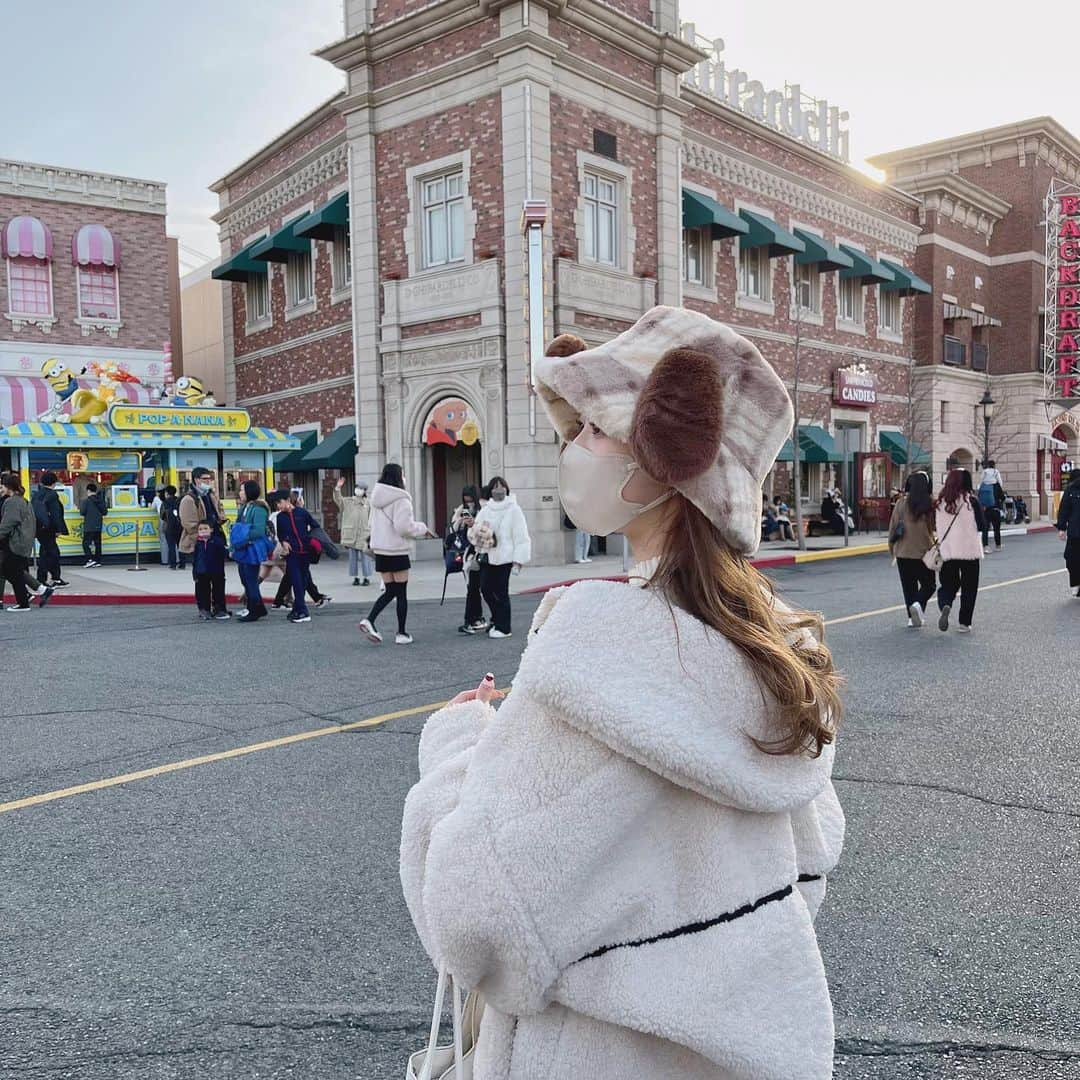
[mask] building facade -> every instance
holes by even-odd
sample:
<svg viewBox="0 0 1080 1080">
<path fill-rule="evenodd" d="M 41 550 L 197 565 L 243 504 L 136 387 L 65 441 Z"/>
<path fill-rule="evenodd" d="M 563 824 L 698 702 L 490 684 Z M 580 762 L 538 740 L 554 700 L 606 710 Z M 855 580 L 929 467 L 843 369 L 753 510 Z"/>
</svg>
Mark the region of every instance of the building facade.
<svg viewBox="0 0 1080 1080">
<path fill-rule="evenodd" d="M 929 287 L 914 272 L 920 232 L 918 196 L 871 180 L 846 164 L 845 113 L 793 90 L 771 91 L 723 62 L 718 51 L 680 23 L 675 0 L 377 0 L 345 0 L 345 36 L 319 53 L 346 73 L 346 88 L 217 183 L 223 259 L 214 276 L 231 283 L 225 304 L 226 400 L 250 409 L 260 422 L 308 437 L 307 449 L 284 468 L 324 501 L 338 469 L 372 480 L 387 460 L 401 461 L 422 515 L 439 528 L 464 484 L 504 474 L 531 521 L 537 559 L 560 562 L 567 554 L 557 490 L 558 442 L 533 392 L 529 352 L 564 330 L 597 344 L 626 328 L 655 303 L 692 306 L 724 321 L 753 340 L 798 396 L 804 496 L 812 506 L 827 483 L 841 482 L 849 496 L 886 498 L 896 469 L 921 453 L 910 438 L 916 310 Z M 780 494 L 791 491 L 791 446 L 769 482 Z"/>
<path fill-rule="evenodd" d="M 0 162 L 0 251 L 4 263 L 0 281 L 0 427 L 35 420 L 57 403 L 47 373 L 65 370 L 92 387 L 94 375 L 79 375 L 88 365 L 114 362 L 146 385 L 128 393 L 149 399 L 150 387 L 164 385 L 164 344 L 170 337 L 169 261 L 165 228 L 165 184 L 73 169 L 6 160 Z"/>
<path fill-rule="evenodd" d="M 226 395 L 224 332 L 224 303 L 227 293 L 222 283 L 213 279 L 212 272 L 217 263 L 209 263 L 182 276 L 179 281 L 181 331 L 183 346 L 180 362 L 173 354 L 173 372 L 175 376 L 186 375 L 197 378 L 216 400 L 223 404 L 232 402 Z"/>
<path fill-rule="evenodd" d="M 1023 493 L 1030 506 L 1048 514 L 1062 486 L 1062 468 L 1080 460 L 1080 416 L 1075 408 L 1064 408 L 1046 393 L 1043 346 L 1046 296 L 1046 199 L 1051 180 L 1080 181 L 1080 141 L 1048 116 L 879 155 L 870 162 L 886 171 L 888 181 L 919 198 L 920 233 L 915 268 L 933 288 L 932 298 L 919 304 L 915 330 L 916 356 L 917 439 L 930 451 L 936 474 L 951 462 L 973 468 L 987 451 L 1001 469 L 1007 491 Z M 988 438 L 980 401 L 988 388 L 994 403 Z"/>
</svg>

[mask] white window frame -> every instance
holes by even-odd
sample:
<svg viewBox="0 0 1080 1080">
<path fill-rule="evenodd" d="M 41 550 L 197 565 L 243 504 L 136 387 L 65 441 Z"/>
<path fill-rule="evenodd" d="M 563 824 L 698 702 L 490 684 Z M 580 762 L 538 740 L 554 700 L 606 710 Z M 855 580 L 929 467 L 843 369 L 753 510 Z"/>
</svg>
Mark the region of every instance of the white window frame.
<svg viewBox="0 0 1080 1080">
<path fill-rule="evenodd" d="M 743 248 L 741 236 L 737 236 L 732 246 L 735 280 L 735 308 L 772 316 L 775 316 L 774 285 L 773 279 L 776 269 L 765 248 Z M 757 259 L 764 258 L 767 269 L 762 276 L 764 295 L 760 296 L 749 294 L 743 290 L 743 257 L 744 249 L 747 254 L 754 252 Z M 744 209 L 762 215 L 779 224 L 775 211 L 739 200 L 735 201 L 735 214 Z"/>
<path fill-rule="evenodd" d="M 471 151 L 466 150 L 425 162 L 406 170 L 406 186 L 409 205 L 404 234 L 408 271 L 410 277 L 456 269 L 473 264 L 477 221 L 477 215 L 471 194 Z M 462 173 L 463 237 L 463 257 L 454 261 L 428 266 L 424 265 L 424 249 L 423 232 L 425 223 L 422 193 L 424 182 L 458 170 Z"/>
<path fill-rule="evenodd" d="M 887 290 L 883 291 L 880 284 L 875 287 L 875 296 L 877 319 L 877 337 L 881 340 L 896 344 L 904 344 L 903 332 L 904 322 L 904 298 Z M 895 298 L 896 306 L 897 323 L 895 327 L 885 326 L 882 316 L 883 310 L 883 299 Z M 880 261 L 883 255 L 898 265 L 903 267 L 903 259 L 891 253 L 879 251 L 875 257 Z"/>
<path fill-rule="evenodd" d="M 49 297 L 49 312 L 45 315 L 39 313 L 19 312 L 12 309 L 12 302 L 13 292 L 11 282 L 11 268 L 12 256 L 6 258 L 8 310 L 5 314 L 5 318 L 11 323 L 13 331 L 17 331 L 26 326 L 34 326 L 46 333 L 51 332 L 51 328 L 58 320 L 55 309 L 55 299 L 53 283 L 53 273 L 52 258 L 47 258 L 38 261 L 45 262 L 48 273 Z"/>
<path fill-rule="evenodd" d="M 582 198 L 584 216 L 581 258 L 583 262 L 616 268 L 620 266 L 620 183 L 618 179 L 596 169 L 586 168 Z M 604 211 L 609 215 L 610 230 L 604 229 L 601 223 Z M 602 247 L 606 244 L 606 255 L 601 254 Z M 608 230 L 610 235 L 603 237 Z"/>
<path fill-rule="evenodd" d="M 577 154 L 578 184 L 574 222 L 579 262 L 603 270 L 633 274 L 636 245 L 636 230 L 633 225 L 632 212 L 632 194 L 633 172 L 630 167 L 606 157 L 579 150 Z M 592 174 L 614 183 L 616 188 L 615 259 L 611 264 L 586 257 L 586 174 Z"/>
<path fill-rule="evenodd" d="M 338 249 L 343 246 L 337 239 L 326 241 L 331 267 L 331 305 L 351 299 L 352 289 L 351 218 L 350 223 L 335 229 L 335 237 L 340 236 L 339 229 L 344 230 L 347 249 L 344 253 Z M 326 201 L 331 201 L 349 190 L 347 183 L 338 185 L 327 192 Z"/>
<path fill-rule="evenodd" d="M 798 266 L 795 262 L 795 257 L 791 256 L 788 260 L 791 289 L 791 300 L 789 308 L 789 317 L 794 323 L 796 316 L 796 308 L 801 301 L 798 279 L 799 272 L 806 270 L 811 271 L 810 277 L 812 294 L 812 300 L 817 301 L 811 308 L 802 307 L 800 318 L 801 325 L 812 325 L 818 327 L 824 326 L 824 287 L 822 271 L 816 265 Z M 789 219 L 788 228 L 793 234 L 796 228 L 825 240 L 824 232 L 819 228 L 794 219 Z"/>
<path fill-rule="evenodd" d="M 266 284 L 267 310 L 265 316 L 253 319 L 252 315 L 250 281 L 245 282 L 244 291 L 245 319 L 245 335 L 249 335 L 271 327 L 273 323 L 272 280 L 273 263 L 267 262 L 265 278 Z M 246 237 L 243 241 L 241 250 L 262 239 L 269 235 L 266 229 Z"/>
<path fill-rule="evenodd" d="M 708 255 L 711 251 L 711 232 L 707 226 L 682 230 L 682 279 L 684 284 L 701 288 L 705 288 L 708 280 Z M 692 277 L 690 271 L 690 252 L 692 245 L 697 247 L 698 272 L 696 277 Z"/>
<path fill-rule="evenodd" d="M 111 267 L 114 275 L 116 303 L 116 318 L 112 319 L 89 316 L 84 316 L 82 312 L 81 283 L 80 275 L 84 270 L 84 266 L 74 266 L 75 274 L 76 306 L 77 316 L 73 322 L 80 327 L 84 337 L 90 336 L 91 332 L 96 329 L 102 330 L 110 337 L 115 339 L 123 325 L 121 303 L 120 276 L 118 267 Z"/>
<path fill-rule="evenodd" d="M 717 254 L 716 249 L 717 241 L 712 237 L 711 228 L 707 226 L 701 229 L 703 245 L 703 283 L 695 283 L 687 280 L 685 261 L 681 266 L 683 296 L 715 304 L 718 302 L 716 265 Z M 719 201 L 717 192 L 713 189 L 698 185 L 683 179 L 681 187 L 707 196 L 712 199 Z M 683 229 L 683 243 L 680 249 L 680 258 L 685 260 L 685 235 L 688 230 Z"/>
<path fill-rule="evenodd" d="M 292 253 L 283 267 L 283 278 L 285 297 L 285 318 L 287 322 L 313 312 L 317 310 L 316 284 L 317 250 L 315 240 L 309 240 L 309 248 L 311 295 L 297 302 L 293 302 L 292 291 L 293 284 L 291 268 L 293 257 L 301 257 L 303 253 Z M 314 211 L 314 203 L 310 202 L 282 217 L 281 227 L 283 228 Z"/>
<path fill-rule="evenodd" d="M 849 319 L 841 317 L 841 288 L 846 282 L 841 281 L 841 276 L 838 270 L 835 275 L 835 293 L 836 309 L 835 326 L 838 331 L 866 336 L 866 294 L 867 286 L 850 278 L 855 288 L 858 300 L 857 311 L 859 319 Z M 838 247 L 842 243 L 863 253 L 869 255 L 863 244 L 837 236 L 836 243 Z"/>
<path fill-rule="evenodd" d="M 419 181 L 419 201 L 421 221 L 421 262 L 423 270 L 434 270 L 447 268 L 465 263 L 465 205 L 464 172 L 458 165 L 447 170 L 429 175 Z M 436 230 L 432 225 L 432 215 L 437 211 L 441 211 L 442 221 L 437 230 L 444 233 L 439 239 L 445 246 L 443 256 L 437 258 L 433 252 L 432 236 Z M 451 209 L 456 206 L 460 208 L 461 232 L 459 253 L 454 252 L 455 239 Z M 441 196 L 429 198 L 428 189 L 437 183 L 442 186 Z M 456 181 L 458 190 L 454 194 L 451 190 L 451 184 Z"/>
</svg>

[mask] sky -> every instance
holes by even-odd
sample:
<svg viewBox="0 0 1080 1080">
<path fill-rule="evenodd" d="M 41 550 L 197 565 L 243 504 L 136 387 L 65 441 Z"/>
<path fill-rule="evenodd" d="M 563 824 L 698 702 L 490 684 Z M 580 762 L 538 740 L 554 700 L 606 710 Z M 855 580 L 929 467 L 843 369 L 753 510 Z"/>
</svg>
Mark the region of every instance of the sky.
<svg viewBox="0 0 1080 1080">
<path fill-rule="evenodd" d="M 341 87 L 343 76 L 311 52 L 342 35 L 342 0 L 185 0 L 184 5 L 158 0 L 23 0 L 4 5 L 5 67 L 9 109 L 0 148 L 2 157 L 164 181 L 168 184 L 168 232 L 181 238 L 181 269 L 186 271 L 219 254 L 212 183 Z M 708 38 L 723 37 L 728 68 L 738 67 L 771 88 L 790 82 L 849 111 L 853 164 L 879 152 L 1049 113 L 1080 135 L 1080 96 L 1058 90 L 1057 64 L 1045 40 L 1057 6 L 1034 0 L 1003 23 L 984 0 L 910 0 L 902 6 L 840 0 L 810 5 L 792 0 L 719 4 L 714 0 L 682 0 L 682 17 Z M 11 87 L 34 88 L 12 98 Z"/>
</svg>

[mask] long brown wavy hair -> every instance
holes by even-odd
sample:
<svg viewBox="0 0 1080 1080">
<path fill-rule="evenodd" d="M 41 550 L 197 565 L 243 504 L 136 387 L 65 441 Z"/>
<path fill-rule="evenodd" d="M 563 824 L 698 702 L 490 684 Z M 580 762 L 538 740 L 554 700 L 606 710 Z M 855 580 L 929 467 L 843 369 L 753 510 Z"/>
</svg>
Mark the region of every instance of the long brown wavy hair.
<svg viewBox="0 0 1080 1080">
<path fill-rule="evenodd" d="M 806 753 L 818 757 L 824 746 L 833 742 L 842 710 L 840 691 L 843 680 L 834 667 L 831 654 L 822 641 L 823 629 L 820 618 L 806 612 L 777 610 L 772 583 L 743 556 L 732 549 L 705 515 L 681 494 L 675 493 L 667 520 L 665 550 L 649 585 L 666 596 L 669 602 L 722 634 L 748 659 L 761 688 L 776 702 L 787 734 L 776 741 L 754 743 L 765 752 L 777 755 Z M 814 641 L 805 643 L 804 628 L 814 632 Z"/>
</svg>

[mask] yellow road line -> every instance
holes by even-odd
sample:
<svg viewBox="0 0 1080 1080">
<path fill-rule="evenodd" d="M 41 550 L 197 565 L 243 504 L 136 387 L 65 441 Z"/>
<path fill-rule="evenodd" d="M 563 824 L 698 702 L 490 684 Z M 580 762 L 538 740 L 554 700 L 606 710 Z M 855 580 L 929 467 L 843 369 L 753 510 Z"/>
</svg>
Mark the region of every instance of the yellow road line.
<svg viewBox="0 0 1080 1080">
<path fill-rule="evenodd" d="M 447 704 L 443 701 L 391 712 L 364 720 L 312 730 L 240 747 L 225 751 L 192 758 L 96 781 L 40 794 L 0 804 L 0 814 L 19 810 L 78 795 L 247 755 L 260 751 L 286 746 L 333 734 L 374 727 L 398 719 L 433 712 Z M 824 625 L 832 626 L 905 610 L 902 604 L 827 620 Z M 981 587 L 980 592 L 996 589 L 1065 573 L 1064 568 L 1025 576 Z"/>
<path fill-rule="evenodd" d="M 884 552 L 888 550 L 888 543 L 870 544 L 845 548 L 830 549 L 818 551 L 797 553 L 794 557 L 796 564 L 801 564 L 832 559 Z"/>
</svg>

